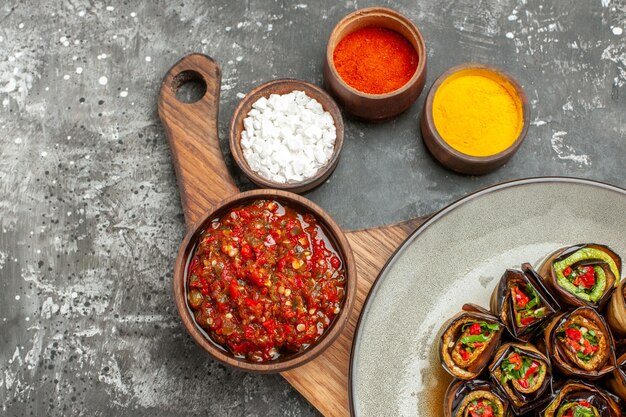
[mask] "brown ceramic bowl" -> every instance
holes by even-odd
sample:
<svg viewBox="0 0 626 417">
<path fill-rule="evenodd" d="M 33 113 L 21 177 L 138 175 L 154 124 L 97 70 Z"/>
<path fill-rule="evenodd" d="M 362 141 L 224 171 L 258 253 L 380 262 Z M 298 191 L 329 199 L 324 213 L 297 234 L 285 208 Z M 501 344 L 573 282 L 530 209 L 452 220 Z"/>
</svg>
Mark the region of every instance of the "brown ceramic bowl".
<svg viewBox="0 0 626 417">
<path fill-rule="evenodd" d="M 370 121 L 382 121 L 394 117 L 408 109 L 415 101 L 423 89 L 426 80 L 427 62 L 426 48 L 423 36 L 415 24 L 406 17 L 394 10 L 382 7 L 373 7 L 358 10 L 344 17 L 335 27 L 331 33 L 327 44 L 324 68 L 324 81 L 327 88 L 343 108 L 347 112 L 360 119 Z M 368 26 L 375 26 L 390 29 L 404 36 L 413 46 L 418 54 L 419 60 L 417 68 L 412 78 L 400 89 L 384 94 L 372 94 L 364 93 L 350 86 L 340 77 L 333 63 L 333 53 L 338 43 L 347 35 L 355 31 Z"/>
<path fill-rule="evenodd" d="M 476 175 L 486 174 L 498 168 L 507 162 L 519 148 L 524 140 L 530 123 L 530 108 L 527 97 L 523 89 L 511 75 L 496 67 L 473 63 L 466 63 L 452 68 L 445 72 L 435 81 L 428 94 L 421 117 L 420 124 L 423 141 L 431 153 L 441 164 L 450 169 L 461 174 Z M 474 70 L 476 69 L 483 70 L 507 81 L 513 89 L 512 93 L 516 93 L 521 101 L 523 113 L 523 127 L 515 141 L 508 148 L 494 155 L 480 157 L 467 155 L 451 147 L 441 136 L 436 128 L 433 117 L 433 103 L 435 94 L 443 82 L 451 76 L 467 70 Z"/>
<path fill-rule="evenodd" d="M 300 193 L 313 189 L 323 183 L 331 174 L 338 164 L 344 136 L 344 128 L 342 115 L 335 101 L 324 91 L 320 88 L 307 82 L 293 79 L 279 79 L 262 84 L 251 91 L 241 100 L 235 111 L 231 120 L 229 141 L 231 152 L 239 168 L 247 175 L 250 180 L 260 187 L 276 189 Z M 267 179 L 252 170 L 244 157 L 241 145 L 241 134 L 244 129 L 243 122 L 255 102 L 262 97 L 268 97 L 272 94 L 287 94 L 295 90 L 303 91 L 310 97 L 318 101 L 322 106 L 324 110 L 330 113 L 334 120 L 336 131 L 336 139 L 333 154 L 327 164 L 320 169 L 314 177 L 299 182 L 278 183 Z"/>
<path fill-rule="evenodd" d="M 342 230 L 326 212 L 316 204 L 301 196 L 288 192 L 276 190 L 254 190 L 237 194 L 224 200 L 207 213 L 189 230 L 179 249 L 174 269 L 173 289 L 176 306 L 186 329 L 196 342 L 214 358 L 223 363 L 245 371 L 264 373 L 273 373 L 282 372 L 300 366 L 321 354 L 341 333 L 348 321 L 356 296 L 357 283 L 356 266 L 351 248 Z M 211 340 L 209 335 L 195 322 L 194 316 L 187 302 L 186 292 L 187 266 L 203 230 L 210 226 L 212 220 L 224 214 L 233 207 L 254 201 L 258 199 L 272 199 L 282 202 L 299 211 L 312 213 L 317 218 L 341 259 L 344 266 L 347 287 L 342 309 L 331 324 L 317 341 L 302 352 L 283 356 L 274 361 L 262 362 L 254 362 L 235 357 L 226 349 Z"/>
</svg>

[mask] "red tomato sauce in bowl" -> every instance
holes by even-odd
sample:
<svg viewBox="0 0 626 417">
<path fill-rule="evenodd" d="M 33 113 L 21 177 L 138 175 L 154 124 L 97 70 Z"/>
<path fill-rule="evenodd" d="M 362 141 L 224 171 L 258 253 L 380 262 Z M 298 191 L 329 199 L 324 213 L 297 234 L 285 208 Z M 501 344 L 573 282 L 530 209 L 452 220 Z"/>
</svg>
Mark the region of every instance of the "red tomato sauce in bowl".
<svg viewBox="0 0 626 417">
<path fill-rule="evenodd" d="M 258 200 L 251 203 L 230 209 L 222 217 L 214 219 L 202 233 L 187 265 L 186 291 L 187 303 L 193 314 L 197 325 L 205 331 L 211 340 L 231 352 L 234 356 L 257 362 L 275 360 L 282 356 L 303 351 L 320 338 L 341 310 L 346 288 L 344 264 L 315 216 L 305 212 L 301 213 L 275 200 Z"/>
</svg>

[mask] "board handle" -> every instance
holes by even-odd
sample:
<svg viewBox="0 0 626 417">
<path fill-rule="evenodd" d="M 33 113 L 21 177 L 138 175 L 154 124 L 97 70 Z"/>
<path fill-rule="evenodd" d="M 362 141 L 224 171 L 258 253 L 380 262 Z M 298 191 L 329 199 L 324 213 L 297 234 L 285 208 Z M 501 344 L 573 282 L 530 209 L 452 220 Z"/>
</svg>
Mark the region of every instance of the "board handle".
<svg viewBox="0 0 626 417">
<path fill-rule="evenodd" d="M 186 223 L 188 227 L 195 223 L 206 211 L 225 198 L 240 191 L 232 180 L 224 161 L 219 142 L 218 131 L 218 115 L 221 79 L 221 71 L 218 64 L 211 58 L 203 54 L 193 53 L 182 58 L 167 72 L 161 85 L 158 101 L 158 112 L 167 134 L 179 187 Z M 206 88 L 202 98 L 192 103 L 180 101 L 177 97 L 177 93 L 181 86 L 189 82 L 203 84 Z"/>
</svg>

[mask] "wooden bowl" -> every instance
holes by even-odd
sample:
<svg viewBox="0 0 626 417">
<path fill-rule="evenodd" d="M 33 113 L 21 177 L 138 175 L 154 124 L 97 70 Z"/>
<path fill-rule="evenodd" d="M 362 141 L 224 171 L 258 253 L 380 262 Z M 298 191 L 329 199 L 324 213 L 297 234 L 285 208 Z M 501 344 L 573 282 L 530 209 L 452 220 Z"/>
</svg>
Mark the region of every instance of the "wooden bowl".
<svg viewBox="0 0 626 417">
<path fill-rule="evenodd" d="M 476 175 L 486 174 L 498 168 L 507 162 L 519 148 L 524 140 L 530 123 L 530 108 L 527 97 L 522 87 L 509 74 L 498 68 L 486 65 L 473 63 L 466 63 L 454 67 L 445 72 L 435 81 L 428 94 L 420 120 L 420 125 L 423 141 L 431 153 L 441 164 L 450 169 L 461 174 Z M 474 69 L 484 70 L 492 73 L 496 76 L 508 81 L 521 101 L 523 114 L 523 127 L 515 141 L 508 148 L 494 155 L 480 157 L 467 155 L 451 147 L 441 136 L 435 126 L 433 115 L 433 105 L 435 94 L 444 81 L 453 75 L 468 70 L 476 70 Z"/>
<path fill-rule="evenodd" d="M 426 79 L 427 57 L 424 39 L 416 25 L 406 17 L 394 10 L 382 7 L 372 7 L 358 10 L 346 16 L 335 26 L 328 40 L 323 73 L 326 87 L 341 105 L 345 111 L 360 119 L 370 121 L 382 121 L 394 117 L 408 109 L 415 101 L 423 89 Z M 418 54 L 418 65 L 412 78 L 400 89 L 384 94 L 370 94 L 362 92 L 350 86 L 341 78 L 334 65 L 333 54 L 338 43 L 347 35 L 355 31 L 368 26 L 375 26 L 390 29 L 404 36 L 413 46 Z"/>
<path fill-rule="evenodd" d="M 265 83 L 252 90 L 240 101 L 232 117 L 230 127 L 230 149 L 235 161 L 239 167 L 248 177 L 254 183 L 260 187 L 276 189 L 300 193 L 313 189 L 323 183 L 330 175 L 338 164 L 344 136 L 344 126 L 341 112 L 334 100 L 322 89 L 310 83 L 294 79 L 280 79 Z M 295 90 L 304 91 L 306 95 L 318 101 L 322 106 L 324 110 L 330 113 L 334 121 L 336 129 L 336 139 L 333 154 L 327 164 L 319 169 L 316 175 L 311 178 L 298 182 L 279 183 L 269 180 L 252 170 L 245 159 L 241 145 L 241 134 L 244 129 L 243 122 L 255 102 L 262 97 L 268 97 L 272 94 L 287 94 Z"/>
<path fill-rule="evenodd" d="M 186 329 L 197 343 L 214 358 L 223 363 L 245 371 L 261 373 L 273 373 L 282 372 L 304 364 L 321 354 L 340 334 L 349 320 L 350 313 L 355 301 L 357 285 L 356 265 L 351 248 L 342 230 L 322 208 L 305 198 L 289 192 L 274 190 L 254 190 L 237 194 L 224 200 L 198 220 L 185 237 L 179 249 L 174 269 L 173 289 L 176 306 Z M 312 213 L 319 221 L 342 261 L 345 269 L 346 285 L 346 293 L 341 310 L 321 337 L 304 351 L 267 362 L 254 362 L 235 357 L 226 349 L 211 340 L 209 336 L 196 322 L 186 298 L 186 289 L 187 267 L 203 230 L 210 226 L 213 220 L 234 207 L 259 199 L 272 199 L 282 202 L 299 211 Z"/>
</svg>

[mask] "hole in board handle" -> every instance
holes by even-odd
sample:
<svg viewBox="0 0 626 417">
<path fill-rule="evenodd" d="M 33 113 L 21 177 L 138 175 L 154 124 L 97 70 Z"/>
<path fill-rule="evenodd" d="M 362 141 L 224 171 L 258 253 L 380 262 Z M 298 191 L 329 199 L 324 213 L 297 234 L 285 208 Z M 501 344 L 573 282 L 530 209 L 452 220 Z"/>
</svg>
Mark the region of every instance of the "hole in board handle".
<svg viewBox="0 0 626 417">
<path fill-rule="evenodd" d="M 193 70 L 185 70 L 175 76 L 172 81 L 172 87 L 178 101 L 189 104 L 194 103 L 203 98 L 207 90 L 207 86 L 201 74 Z"/>
</svg>

